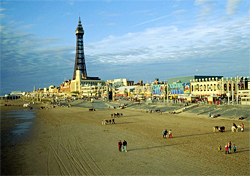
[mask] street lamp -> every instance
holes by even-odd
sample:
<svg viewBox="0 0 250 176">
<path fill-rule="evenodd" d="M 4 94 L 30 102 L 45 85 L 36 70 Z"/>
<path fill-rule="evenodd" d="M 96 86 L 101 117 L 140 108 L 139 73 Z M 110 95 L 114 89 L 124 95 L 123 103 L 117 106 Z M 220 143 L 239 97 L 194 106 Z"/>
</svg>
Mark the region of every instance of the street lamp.
<svg viewBox="0 0 250 176">
<path fill-rule="evenodd" d="M 236 87 L 237 89 L 236 92 L 237 90 L 236 94 L 237 92 L 236 101 L 238 106 L 238 73 L 236 76 Z"/>
</svg>

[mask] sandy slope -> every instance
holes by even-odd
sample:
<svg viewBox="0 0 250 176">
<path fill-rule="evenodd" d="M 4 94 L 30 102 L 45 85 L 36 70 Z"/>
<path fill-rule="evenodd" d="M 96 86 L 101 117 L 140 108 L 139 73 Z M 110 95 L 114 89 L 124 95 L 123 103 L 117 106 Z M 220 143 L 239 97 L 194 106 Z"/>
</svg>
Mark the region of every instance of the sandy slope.
<svg viewBox="0 0 250 176">
<path fill-rule="evenodd" d="M 127 109 L 119 110 L 99 110 L 91 112 L 83 108 L 74 108 L 59 107 L 46 110 L 37 110 L 38 118 L 35 119 L 36 123 L 33 127 L 32 131 L 31 140 L 23 143 L 15 147 L 16 155 L 10 154 L 14 158 L 5 165 L 12 165 L 14 161 L 20 164 L 15 165 L 15 170 L 11 174 L 36 175 L 141 175 L 245 175 L 250 175 L 249 164 L 250 145 L 249 140 L 249 122 L 244 121 L 245 127 L 245 132 L 233 133 L 229 130 L 233 122 L 238 124 L 241 122 L 224 119 L 213 119 L 186 113 L 174 115 L 167 114 L 145 113 L 138 110 L 131 110 Z M 224 145 L 231 140 L 237 147 L 237 153 L 226 155 L 222 152 L 217 151 L 218 145 L 222 145 L 224 152 Z M 119 118 L 115 118 L 117 124 L 101 126 L 101 122 L 104 118 L 109 120 L 110 114 L 116 112 L 120 112 L 125 115 Z M 125 139 L 128 143 L 128 153 L 118 151 L 117 142 Z M 174 138 L 163 139 L 161 134 L 163 129 L 172 129 Z M 224 125 L 227 131 L 223 133 L 213 133 L 212 127 L 216 125 Z"/>
</svg>

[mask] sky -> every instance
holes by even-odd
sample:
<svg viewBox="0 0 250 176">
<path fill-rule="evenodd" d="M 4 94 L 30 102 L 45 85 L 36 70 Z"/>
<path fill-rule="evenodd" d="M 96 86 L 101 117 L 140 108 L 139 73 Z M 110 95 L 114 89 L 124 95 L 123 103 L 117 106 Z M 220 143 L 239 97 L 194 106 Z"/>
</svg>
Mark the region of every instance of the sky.
<svg viewBox="0 0 250 176">
<path fill-rule="evenodd" d="M 36 90 L 52 85 L 59 86 L 63 81 L 72 79 L 75 59 L 76 38 L 75 32 L 80 16 L 84 30 L 84 49 L 87 73 L 91 77 L 99 77 L 103 80 L 126 78 L 133 81 L 153 82 L 156 77 L 161 81 L 165 81 L 169 78 L 196 75 L 202 75 L 232 77 L 237 75 L 246 77 L 250 75 L 250 0 L 244 0 L 130 0 L 124 1 L 116 0 L 14 0 L 0 0 L 0 6 L 1 78 L 1 95 L 15 91 L 32 91 L 35 85 Z"/>
</svg>

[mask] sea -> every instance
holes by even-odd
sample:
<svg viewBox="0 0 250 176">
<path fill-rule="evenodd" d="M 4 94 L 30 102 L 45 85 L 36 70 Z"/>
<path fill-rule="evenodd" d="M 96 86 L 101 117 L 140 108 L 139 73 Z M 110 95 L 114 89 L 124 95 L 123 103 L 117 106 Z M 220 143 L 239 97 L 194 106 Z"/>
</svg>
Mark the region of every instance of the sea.
<svg viewBox="0 0 250 176">
<path fill-rule="evenodd" d="M 3 114 L 1 114 L 1 127 L 5 127 L 1 129 L 1 148 L 7 146 L 11 145 L 12 146 L 27 141 L 31 129 L 34 124 L 34 119 L 37 117 L 35 113 L 35 109 L 30 109 L 26 108 L 24 109 L 12 110 Z M 3 123 L 7 123 L 8 124 L 3 124 Z"/>
</svg>

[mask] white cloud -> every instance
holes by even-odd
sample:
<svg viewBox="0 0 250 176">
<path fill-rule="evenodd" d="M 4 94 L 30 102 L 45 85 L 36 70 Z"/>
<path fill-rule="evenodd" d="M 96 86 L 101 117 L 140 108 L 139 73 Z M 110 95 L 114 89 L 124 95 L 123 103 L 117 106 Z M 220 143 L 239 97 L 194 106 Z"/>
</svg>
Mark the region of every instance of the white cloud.
<svg viewBox="0 0 250 176">
<path fill-rule="evenodd" d="M 239 3 L 240 4 L 242 0 L 229 0 L 227 1 L 226 10 L 227 14 L 233 14 L 237 13 L 239 9 L 238 8 Z"/>
<path fill-rule="evenodd" d="M 151 28 L 145 30 L 141 32 L 133 33 L 128 33 L 122 36 L 110 36 L 98 42 L 90 44 L 85 47 L 85 52 L 90 58 L 95 58 L 95 62 L 109 63 L 121 65 L 126 64 L 139 63 L 143 61 L 147 63 L 166 62 L 174 60 L 201 59 L 207 57 L 213 58 L 216 57 L 220 57 L 227 52 L 235 51 L 235 55 L 240 55 L 248 49 L 249 49 L 249 31 L 250 25 L 248 17 L 229 21 L 222 21 L 216 24 L 204 24 L 202 23 L 192 28 L 186 29 L 179 29 L 175 26 Z"/>
<path fill-rule="evenodd" d="M 1 70 L 3 77 L 8 71 L 10 67 L 12 70 L 16 70 L 12 73 L 17 73 L 25 72 L 30 73 L 35 72 L 39 70 L 43 70 L 45 71 L 44 75 L 46 75 L 46 71 L 50 66 L 54 66 L 56 70 L 64 66 L 64 64 L 68 66 L 73 65 L 74 61 L 74 55 L 68 53 L 75 48 L 73 47 L 55 47 L 52 45 L 57 43 L 59 39 L 51 38 L 41 39 L 34 35 L 26 32 L 26 33 L 20 29 L 25 29 L 30 26 L 28 25 L 18 28 L 14 28 L 15 30 L 10 26 L 4 26 L 5 31 L 4 29 L 1 33 Z"/>
<path fill-rule="evenodd" d="M 213 2 L 215 0 L 196 0 L 195 3 L 195 5 L 201 5 L 209 2 Z"/>
<path fill-rule="evenodd" d="M 7 17 L 7 15 L 1 13 L 0 15 L 0 19 L 3 18 Z"/>
<path fill-rule="evenodd" d="M 181 14 L 187 12 L 186 10 L 182 9 L 183 10 L 178 10 L 173 12 L 173 14 Z"/>
<path fill-rule="evenodd" d="M 202 13 L 198 16 L 210 15 L 212 12 L 212 11 L 214 4 L 213 5 L 214 0 L 196 0 L 194 4 L 196 5 L 200 5 L 202 7 L 201 12 Z"/>
<path fill-rule="evenodd" d="M 134 27 L 146 24 L 160 20 L 171 16 L 171 13 L 170 15 L 166 15 L 156 18 L 150 20 L 137 24 L 132 27 Z"/>
</svg>

